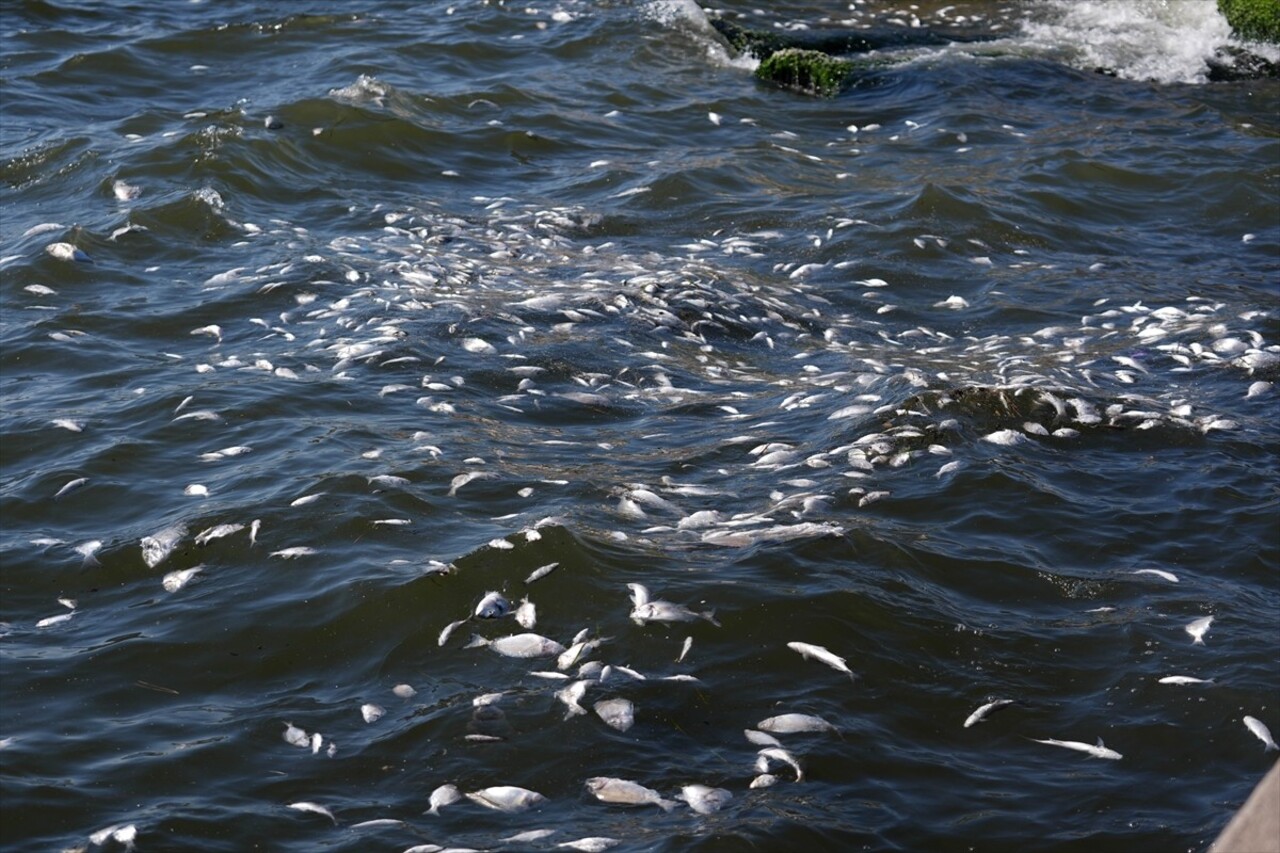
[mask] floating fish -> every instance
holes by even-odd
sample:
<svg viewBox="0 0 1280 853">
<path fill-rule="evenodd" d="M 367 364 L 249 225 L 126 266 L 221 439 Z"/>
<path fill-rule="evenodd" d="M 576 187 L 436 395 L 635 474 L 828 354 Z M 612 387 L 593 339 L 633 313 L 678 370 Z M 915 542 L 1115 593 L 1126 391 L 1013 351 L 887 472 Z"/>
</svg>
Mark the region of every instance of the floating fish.
<svg viewBox="0 0 1280 853">
<path fill-rule="evenodd" d="M 487 646 L 503 656 L 521 658 L 543 657 L 562 654 L 566 648 L 554 640 L 532 633 L 503 636 L 491 641 L 474 634 L 466 648 L 470 648 Z"/>
<path fill-rule="evenodd" d="M 585 680 L 578 680 L 555 693 L 555 698 L 564 703 L 568 709 L 565 716 L 566 720 L 575 715 L 586 715 L 586 710 L 579 703 L 590 683 Z"/>
<path fill-rule="evenodd" d="M 181 589 L 189 583 L 196 575 L 202 571 L 204 566 L 201 565 L 190 568 L 171 572 L 166 574 L 162 579 L 162 587 L 168 592 L 172 593 Z"/>
<path fill-rule="evenodd" d="M 1160 678 L 1157 683 L 1164 684 L 1176 685 L 1207 684 L 1214 682 L 1210 679 L 1208 680 L 1195 677 L 1178 675 L 1173 675 Z"/>
<path fill-rule="evenodd" d="M 559 562 L 554 562 L 539 567 L 529 574 L 524 583 L 527 585 L 532 583 L 545 577 L 559 566 Z"/>
<path fill-rule="evenodd" d="M 541 794 L 531 790 L 515 786 L 497 786 L 466 793 L 465 796 L 472 801 L 491 809 L 509 813 L 522 812 L 540 803 L 545 802 L 547 798 Z"/>
<path fill-rule="evenodd" d="M 601 853 L 621 843 L 619 839 L 601 836 L 593 836 L 556 844 L 556 848 L 565 848 L 580 851 L 584 853 Z"/>
<path fill-rule="evenodd" d="M 635 708 L 632 702 L 624 698 L 614 698 L 597 702 L 592 706 L 594 711 L 607 725 L 621 732 L 626 732 L 634 725 L 635 717 Z"/>
<path fill-rule="evenodd" d="M 700 784 L 691 784 L 683 787 L 676 798 L 685 802 L 696 812 L 700 814 L 710 814 L 721 810 L 732 798 L 731 792 L 722 788 L 715 788 Z"/>
<path fill-rule="evenodd" d="M 1174 574 L 1165 570 L 1147 568 L 1133 571 L 1132 574 L 1151 574 L 1173 583 L 1179 583 L 1178 577 Z"/>
<path fill-rule="evenodd" d="M 1193 639 L 1193 644 L 1204 644 L 1204 637 L 1213 621 L 1213 615 L 1199 618 L 1187 624 L 1184 629 Z"/>
<path fill-rule="evenodd" d="M 1031 739 L 1036 742 L 1065 748 L 1086 753 L 1092 757 L 1113 760 L 1118 760 L 1123 757 L 1120 753 L 1106 747 L 1099 736 L 1096 745 L 1091 745 L 1081 742 L 1052 739 Z"/>
<path fill-rule="evenodd" d="M 535 605 L 527 597 L 523 598 L 513 614 L 515 621 L 527 630 L 533 630 L 536 626 L 537 618 Z"/>
<path fill-rule="evenodd" d="M 556 834 L 557 830 L 551 829 L 535 829 L 524 831 L 499 839 L 502 843 L 524 843 L 541 840 L 551 835 Z"/>
<path fill-rule="evenodd" d="M 824 647 L 802 642 L 788 642 L 787 647 L 799 653 L 803 658 L 816 660 L 838 671 L 849 675 L 851 680 L 856 679 L 855 675 L 847 666 L 845 659 L 834 654 Z"/>
<path fill-rule="evenodd" d="M 305 748 L 309 745 L 310 739 L 307 733 L 300 728 L 293 725 L 292 723 L 285 722 L 286 729 L 283 735 L 284 740 L 294 746 Z"/>
<path fill-rule="evenodd" d="M 279 557 L 285 559 L 295 559 L 300 557 L 314 555 L 320 552 L 316 549 L 308 546 L 294 546 L 271 552 L 270 557 Z"/>
<path fill-rule="evenodd" d="M 63 485 L 54 496 L 56 500 L 69 492 L 82 486 L 89 482 L 89 477 L 81 477 L 72 480 Z"/>
<path fill-rule="evenodd" d="M 405 683 L 394 685 L 392 691 L 398 698 L 409 699 L 416 695 L 417 691 L 410 685 Z"/>
<path fill-rule="evenodd" d="M 386 714 L 385 709 L 378 705 L 371 703 L 367 703 L 362 705 L 360 709 L 362 717 L 367 724 L 375 722 L 380 719 Z"/>
<path fill-rule="evenodd" d="M 466 623 L 467 620 L 457 620 L 448 624 L 440 633 L 438 637 L 438 646 L 443 647 L 456 629 Z"/>
<path fill-rule="evenodd" d="M 787 764 L 795 773 L 797 782 L 805 781 L 803 770 L 797 758 L 789 751 L 780 747 L 766 747 L 758 751 L 756 768 L 758 773 L 767 773 L 770 768 L 769 761 L 776 761 Z"/>
<path fill-rule="evenodd" d="M 1264 752 L 1267 751 L 1280 749 L 1267 726 L 1255 717 L 1249 716 L 1243 716 L 1242 721 L 1249 730 L 1251 732 L 1264 743 Z"/>
<path fill-rule="evenodd" d="M 360 829 L 364 829 L 408 826 L 403 820 L 389 819 L 373 819 L 350 825 L 350 829 L 355 830 Z"/>
<path fill-rule="evenodd" d="M 968 728 L 982 721 L 992 713 L 1009 705 L 1013 704 L 1018 700 L 1008 699 L 997 699 L 988 702 L 978 708 L 968 716 L 964 722 L 963 727 Z"/>
<path fill-rule="evenodd" d="M 633 781 L 610 777 L 593 777 L 586 780 L 585 785 L 589 793 L 602 802 L 612 804 L 637 806 L 650 804 L 657 805 L 665 811 L 669 811 L 678 806 L 678 801 L 663 799 L 658 792 Z"/>
<path fill-rule="evenodd" d="M 202 546 L 215 539 L 226 537 L 244 529 L 244 524 L 233 523 L 235 524 L 221 524 L 207 529 L 198 534 L 195 538 L 195 543 Z"/>
<path fill-rule="evenodd" d="M 827 731 L 837 732 L 836 726 L 817 716 L 795 713 L 789 713 L 768 718 L 757 724 L 756 728 L 762 731 L 780 734 Z"/>
<path fill-rule="evenodd" d="M 435 789 L 431 794 L 429 800 L 430 808 L 423 814 L 438 815 L 441 808 L 457 802 L 463 798 L 461 791 L 454 784 L 443 784 Z"/>
<path fill-rule="evenodd" d="M 486 594 L 476 606 L 474 613 L 476 617 L 487 619 L 506 617 L 511 611 L 511 605 L 509 601 L 501 592 L 491 591 Z"/>
<path fill-rule="evenodd" d="M 100 540 L 89 540 L 74 547 L 74 551 L 83 557 L 83 566 L 89 566 L 98 565 L 95 555 L 102 548 L 104 543 Z"/>
<path fill-rule="evenodd" d="M 175 524 L 147 537 L 143 537 L 140 544 L 144 561 L 149 568 L 154 568 L 171 554 L 188 530 L 184 524 Z"/>
<path fill-rule="evenodd" d="M 304 801 L 300 801 L 294 803 L 288 804 L 288 808 L 294 809 L 299 811 L 313 813 L 325 816 L 332 820 L 335 826 L 338 824 L 337 820 L 333 813 L 327 808 L 314 802 Z"/>
</svg>

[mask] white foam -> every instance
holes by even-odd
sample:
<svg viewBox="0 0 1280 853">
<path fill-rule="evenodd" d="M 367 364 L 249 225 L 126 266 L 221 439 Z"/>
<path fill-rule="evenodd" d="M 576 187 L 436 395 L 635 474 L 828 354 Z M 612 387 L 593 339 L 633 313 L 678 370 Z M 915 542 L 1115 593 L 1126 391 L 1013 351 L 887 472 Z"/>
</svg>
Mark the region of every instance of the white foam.
<svg viewBox="0 0 1280 853">
<path fill-rule="evenodd" d="M 1085 69 L 1106 68 L 1127 79 L 1156 81 L 1166 83 L 1198 83 L 1206 81 L 1207 60 L 1231 40 L 1231 28 L 1218 10 L 1215 0 L 1067 0 L 1048 0 L 1040 9 L 1048 14 L 1026 20 L 1022 32 L 1032 44 L 1055 52 L 1066 51 L 1072 64 Z"/>
</svg>

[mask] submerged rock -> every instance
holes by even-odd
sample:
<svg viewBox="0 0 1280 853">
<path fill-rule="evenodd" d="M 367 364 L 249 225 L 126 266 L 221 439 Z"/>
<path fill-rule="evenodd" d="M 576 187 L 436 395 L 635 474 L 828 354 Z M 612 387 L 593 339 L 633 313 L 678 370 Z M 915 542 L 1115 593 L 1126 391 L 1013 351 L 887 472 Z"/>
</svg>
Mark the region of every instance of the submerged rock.
<svg viewBox="0 0 1280 853">
<path fill-rule="evenodd" d="M 826 97 L 834 96 L 843 88 L 853 71 L 853 63 L 818 51 L 795 48 L 786 48 L 773 53 L 761 61 L 755 73 L 758 79 L 788 88 Z"/>
</svg>

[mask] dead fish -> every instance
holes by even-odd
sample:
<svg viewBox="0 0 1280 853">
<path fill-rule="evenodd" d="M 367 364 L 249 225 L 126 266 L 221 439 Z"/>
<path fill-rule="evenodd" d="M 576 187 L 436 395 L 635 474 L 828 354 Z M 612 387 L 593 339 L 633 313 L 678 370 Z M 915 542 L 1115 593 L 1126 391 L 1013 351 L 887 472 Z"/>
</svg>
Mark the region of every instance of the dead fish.
<svg viewBox="0 0 1280 853">
<path fill-rule="evenodd" d="M 621 805 L 643 805 L 652 804 L 657 805 L 665 811 L 670 811 L 679 804 L 675 801 L 662 798 L 658 792 L 632 781 L 611 777 L 591 777 L 585 783 L 588 792 L 602 802 Z"/>
<path fill-rule="evenodd" d="M 392 827 L 399 827 L 408 825 L 404 821 L 393 819 L 374 819 L 352 824 L 349 828 L 353 830 Z"/>
<path fill-rule="evenodd" d="M 1264 752 L 1272 750 L 1280 749 L 1266 725 L 1256 718 L 1251 716 L 1243 716 L 1242 721 L 1249 730 L 1251 732 L 1264 743 Z"/>
<path fill-rule="evenodd" d="M 295 546 L 276 551 L 270 554 L 271 557 L 279 557 L 285 559 L 294 559 L 319 553 L 317 549 L 307 546 Z"/>
<path fill-rule="evenodd" d="M 596 702 L 593 706 L 593 710 L 607 725 L 621 732 L 627 732 L 634 724 L 634 717 L 635 711 L 633 702 L 623 698 L 614 698 Z"/>
<path fill-rule="evenodd" d="M 95 555 L 102 548 L 104 543 L 100 540 L 91 540 L 75 546 L 73 550 L 84 558 L 82 564 L 84 566 L 99 565 Z"/>
<path fill-rule="evenodd" d="M 966 718 L 963 727 L 968 728 L 982 721 L 989 715 L 995 711 L 1014 703 L 1018 700 L 1008 699 L 997 699 L 988 702 L 977 709 Z"/>
<path fill-rule="evenodd" d="M 827 731 L 837 732 L 836 726 L 817 716 L 795 713 L 789 713 L 768 718 L 758 723 L 756 728 L 762 731 L 780 734 Z"/>
<path fill-rule="evenodd" d="M 307 495 L 297 498 L 290 503 L 290 507 L 297 507 L 309 504 L 317 500 L 325 494 L 325 492 L 320 492 Z"/>
<path fill-rule="evenodd" d="M 184 488 L 184 494 L 187 496 L 197 496 L 206 497 L 210 494 L 208 488 L 202 484 L 190 484 Z"/>
<path fill-rule="evenodd" d="M 524 658 L 544 657 L 561 654 L 565 651 L 565 647 L 554 640 L 532 633 L 525 633 L 497 638 L 491 641 L 474 634 L 471 640 L 465 648 L 488 646 L 499 654 L 509 657 Z"/>
<path fill-rule="evenodd" d="M 679 663 L 683 662 L 691 648 L 693 641 L 693 636 L 687 636 L 683 642 L 681 651 L 675 662 Z"/>
<path fill-rule="evenodd" d="M 467 798 L 485 807 L 504 812 L 511 813 L 524 811 L 546 800 L 544 796 L 534 791 L 516 786 L 496 786 L 477 791 L 465 793 Z"/>
<path fill-rule="evenodd" d="M 557 670 L 566 671 L 581 661 L 584 657 L 603 643 L 608 642 L 608 638 L 597 638 L 590 640 L 580 640 L 576 642 L 557 658 Z"/>
<path fill-rule="evenodd" d="M 1195 620 L 1187 624 L 1184 629 L 1193 639 L 1193 644 L 1204 644 L 1204 635 L 1207 633 L 1214 618 L 1213 616 L 1206 616 Z"/>
<path fill-rule="evenodd" d="M 69 621 L 75 614 L 72 612 L 44 618 L 38 621 L 35 626 L 37 629 L 41 629 L 51 627 Z"/>
<path fill-rule="evenodd" d="M 568 709 L 565 716 L 566 720 L 573 716 L 586 714 L 586 709 L 579 704 L 590 682 L 585 680 L 578 680 L 556 692 L 555 698 L 565 704 Z"/>
<path fill-rule="evenodd" d="M 557 561 L 539 567 L 529 574 L 524 583 L 527 585 L 539 580 L 547 575 L 560 565 Z"/>
<path fill-rule="evenodd" d="M 731 792 L 722 788 L 715 788 L 700 784 L 691 784 L 683 787 L 676 798 L 685 802 L 696 812 L 700 814 L 710 814 L 721 810 L 732 798 Z"/>
<path fill-rule="evenodd" d="M 855 675 L 847 666 L 845 659 L 834 654 L 824 647 L 802 642 L 788 642 L 787 647 L 799 653 L 803 658 L 816 660 L 838 671 L 849 675 L 852 680 L 857 679 Z"/>
<path fill-rule="evenodd" d="M 513 614 L 515 621 L 527 630 L 533 630 L 536 626 L 537 618 L 535 605 L 527 597 L 523 598 Z"/>
<path fill-rule="evenodd" d="M 777 777 L 770 773 L 761 773 L 752 779 L 748 788 L 755 789 L 771 787 L 779 781 Z"/>
<path fill-rule="evenodd" d="M 498 840 L 504 843 L 522 843 L 536 841 L 546 838 L 556 833 L 558 830 L 550 829 L 535 829 L 523 831 L 500 839 Z"/>
<path fill-rule="evenodd" d="M 457 802 L 463 798 L 462 792 L 454 785 L 446 783 L 436 788 L 431 794 L 429 800 L 430 808 L 423 814 L 438 815 L 441 808 Z"/>
<path fill-rule="evenodd" d="M 362 705 L 360 709 L 362 717 L 367 724 L 375 722 L 385 715 L 385 709 L 378 705 L 371 703 L 367 703 Z"/>
<path fill-rule="evenodd" d="M 285 723 L 286 728 L 283 737 L 286 742 L 294 746 L 305 748 L 309 745 L 310 740 L 308 735 L 305 731 L 289 722 Z"/>
<path fill-rule="evenodd" d="M 621 843 L 618 839 L 601 836 L 595 836 L 559 843 L 555 847 L 577 850 L 586 853 L 600 853 Z"/>
<path fill-rule="evenodd" d="M 186 525 L 180 524 L 175 524 L 147 537 L 143 537 L 140 544 L 144 561 L 149 568 L 154 568 L 161 562 L 170 555 L 187 531 Z"/>
<path fill-rule="evenodd" d="M 304 801 L 300 801 L 294 803 L 288 804 L 288 808 L 294 809 L 299 811 L 319 814 L 327 817 L 332 820 L 335 826 L 338 823 L 333 813 L 327 808 L 314 802 Z"/>
<path fill-rule="evenodd" d="M 651 600 L 633 607 L 630 617 L 637 625 L 644 625 L 650 622 L 685 622 L 692 621 L 701 618 L 720 628 L 720 624 L 715 618 L 714 610 L 705 612 L 695 612 L 684 606 L 661 600 L 655 601 Z"/>
<path fill-rule="evenodd" d="M 256 545 L 257 536 L 261 526 L 261 522 L 260 519 L 254 519 L 250 525 L 250 532 L 249 536 L 250 540 L 250 545 L 252 546 Z"/>
<path fill-rule="evenodd" d="M 778 761 L 789 765 L 796 775 L 796 781 L 801 783 L 804 779 L 804 774 L 798 759 L 789 751 L 780 747 L 767 747 L 758 751 L 756 767 L 758 773 L 768 773 L 770 761 Z"/>
<path fill-rule="evenodd" d="M 1160 678 L 1157 683 L 1164 684 L 1179 685 L 1202 684 L 1214 683 L 1212 679 L 1208 680 L 1189 676 L 1174 675 Z"/>
<path fill-rule="evenodd" d="M 417 691 L 410 685 L 406 683 L 401 683 L 396 685 L 392 688 L 392 692 L 398 697 L 404 699 L 409 699 L 416 695 Z"/>
<path fill-rule="evenodd" d="M 54 496 L 54 499 L 58 499 L 69 492 L 89 482 L 89 477 L 81 477 L 72 480 L 63 485 Z"/>
<path fill-rule="evenodd" d="M 438 646 L 443 647 L 450 637 L 454 630 L 466 623 L 467 620 L 463 619 L 452 622 L 445 627 L 440 633 L 438 637 Z"/>
<path fill-rule="evenodd" d="M 747 740 L 754 745 L 766 747 L 782 747 L 782 743 L 772 735 L 761 731 L 750 729 L 744 729 L 743 732 Z"/>
<path fill-rule="evenodd" d="M 1179 583 L 1178 577 L 1174 574 L 1164 570 L 1147 568 L 1133 571 L 1132 574 L 1151 574 L 1173 583 Z"/>
<path fill-rule="evenodd" d="M 170 593 L 176 592 L 188 584 L 196 575 L 202 571 L 204 565 L 200 565 L 187 569 L 174 571 L 166 574 L 162 579 L 162 586 L 164 590 Z"/>
<path fill-rule="evenodd" d="M 1086 753 L 1093 757 L 1112 760 L 1118 760 L 1123 757 L 1120 753 L 1106 747 L 1099 736 L 1096 746 L 1081 742 L 1052 739 L 1031 739 L 1036 742 L 1065 748 Z"/>
<path fill-rule="evenodd" d="M 488 619 L 506 617 L 511 611 L 511 605 L 509 601 L 502 593 L 495 591 L 490 591 L 483 597 L 474 610 L 474 615 L 479 618 Z"/>
<path fill-rule="evenodd" d="M 235 524 L 221 524 L 207 529 L 203 531 L 195 537 L 195 543 L 202 546 L 215 539 L 222 538 L 231 535 L 245 528 L 244 524 L 233 523 Z"/>
</svg>

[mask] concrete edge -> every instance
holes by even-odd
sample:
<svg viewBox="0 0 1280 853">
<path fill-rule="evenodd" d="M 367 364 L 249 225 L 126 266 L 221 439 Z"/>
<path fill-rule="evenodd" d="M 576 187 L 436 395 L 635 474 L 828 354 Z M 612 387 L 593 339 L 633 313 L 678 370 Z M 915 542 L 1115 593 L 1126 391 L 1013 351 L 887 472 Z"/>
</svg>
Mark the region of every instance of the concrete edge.
<svg viewBox="0 0 1280 853">
<path fill-rule="evenodd" d="M 1258 784 L 1209 849 L 1209 853 L 1280 853 L 1280 761 L 1277 761 Z"/>
</svg>

